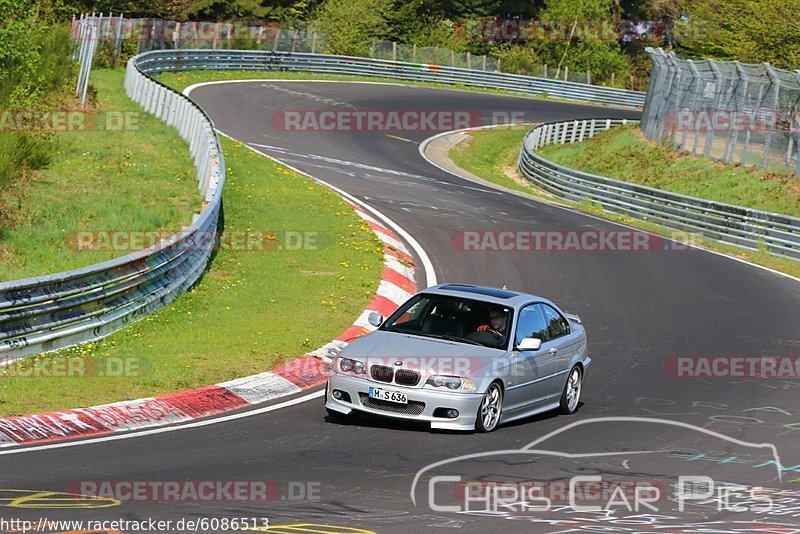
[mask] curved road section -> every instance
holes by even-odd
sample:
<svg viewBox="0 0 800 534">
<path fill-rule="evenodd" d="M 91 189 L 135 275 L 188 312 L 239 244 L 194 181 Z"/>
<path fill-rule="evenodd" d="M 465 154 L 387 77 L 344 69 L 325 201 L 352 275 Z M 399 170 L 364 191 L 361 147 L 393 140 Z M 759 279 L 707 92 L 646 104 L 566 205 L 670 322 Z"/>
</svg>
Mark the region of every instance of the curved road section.
<svg viewBox="0 0 800 534">
<path fill-rule="evenodd" d="M 452 90 L 360 83 L 262 81 L 205 85 L 190 94 L 211 115 L 220 131 L 346 192 L 393 219 L 427 250 L 439 280 L 503 286 L 541 295 L 580 315 L 587 329 L 593 363 L 578 412 L 573 417 L 548 414 L 509 425 L 489 435 L 432 432 L 420 426 L 362 417 L 347 425 L 327 419 L 318 393 L 309 401 L 285 402 L 269 411 L 205 426 L 82 445 L 0 455 L 2 485 L 0 518 L 97 520 L 107 519 L 180 521 L 207 519 L 197 530 L 226 530 L 208 518 L 251 518 L 250 529 L 254 518 L 265 518 L 277 531 L 356 532 L 462 531 L 609 532 L 790 532 L 800 528 L 800 379 L 788 370 L 800 354 L 800 285 L 794 280 L 740 262 L 650 236 L 645 240 L 630 228 L 457 177 L 429 164 L 418 152 L 419 144 L 440 130 L 479 125 L 505 121 L 539 122 L 589 117 L 638 117 L 631 111 Z M 392 112 L 437 113 L 420 124 L 397 124 Z M 373 131 L 359 130 L 358 113 L 375 121 Z M 64 497 L 63 493 L 93 495 L 96 499 Z"/>
</svg>

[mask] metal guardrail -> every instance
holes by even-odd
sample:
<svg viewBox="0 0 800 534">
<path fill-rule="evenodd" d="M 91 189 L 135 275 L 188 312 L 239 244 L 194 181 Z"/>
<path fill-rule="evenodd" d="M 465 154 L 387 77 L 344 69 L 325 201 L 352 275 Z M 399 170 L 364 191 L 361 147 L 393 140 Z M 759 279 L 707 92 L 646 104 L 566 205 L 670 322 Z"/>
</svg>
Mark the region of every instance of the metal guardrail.
<svg viewBox="0 0 800 534">
<path fill-rule="evenodd" d="M 169 303 L 198 279 L 206 266 L 213 249 L 225 175 L 224 159 L 211 119 L 188 98 L 151 79 L 141 72 L 136 57 L 127 63 L 125 86 L 128 95 L 148 111 L 178 129 L 182 138 L 189 143 L 196 168 L 200 192 L 204 197 L 204 208 L 189 227 L 155 246 L 114 260 L 67 272 L 9 282 L 0 283 L 0 359 L 6 360 L 56 349 L 105 336 Z"/>
<path fill-rule="evenodd" d="M 536 153 L 537 149 L 547 145 L 579 142 L 600 132 L 632 121 L 621 119 L 589 119 L 544 124 L 530 130 L 524 139 L 518 163 L 519 170 L 527 178 L 543 189 L 559 197 L 578 202 L 586 200 L 602 205 L 604 209 L 637 219 L 644 220 L 756 251 L 761 245 L 774 254 L 800 260 L 800 218 L 778 214 L 696 198 L 570 169 L 547 160 Z"/>
<path fill-rule="evenodd" d="M 366 76 L 504 90 L 527 95 L 536 95 L 633 108 L 643 107 L 646 95 L 642 92 L 518 75 L 434 65 L 409 63 L 367 58 L 319 54 L 263 51 L 199 50 L 158 50 L 144 53 L 136 57 L 144 73 L 153 74 L 166 71 L 210 70 L 298 71 L 337 75 Z"/>
<path fill-rule="evenodd" d="M 217 70 L 277 70 L 380 77 L 500 89 L 526 94 L 545 94 L 556 97 L 631 107 L 642 106 L 645 93 L 545 79 L 448 67 L 333 55 L 263 51 L 196 50 L 159 50 L 142 53 L 127 63 L 125 86 L 128 95 L 148 111 L 176 128 L 189 144 L 196 168 L 200 192 L 205 198 L 204 209 L 185 230 L 154 247 L 99 264 L 67 272 L 9 282 L 0 283 L 0 361 L 61 348 L 103 337 L 171 302 L 201 276 L 212 252 L 225 176 L 223 156 L 212 120 L 189 99 L 149 77 L 160 72 L 200 69 Z"/>
</svg>

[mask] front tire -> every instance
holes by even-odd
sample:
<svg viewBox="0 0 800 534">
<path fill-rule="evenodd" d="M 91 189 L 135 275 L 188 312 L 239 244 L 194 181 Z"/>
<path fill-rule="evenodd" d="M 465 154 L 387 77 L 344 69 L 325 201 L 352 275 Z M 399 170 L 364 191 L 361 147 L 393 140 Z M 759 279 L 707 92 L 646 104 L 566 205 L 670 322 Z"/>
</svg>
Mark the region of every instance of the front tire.
<svg viewBox="0 0 800 534">
<path fill-rule="evenodd" d="M 493 382 L 488 388 L 483 398 L 478 411 L 476 419 L 476 431 L 483 433 L 492 432 L 497 426 L 501 418 L 503 401 L 503 390 L 497 382 Z"/>
<path fill-rule="evenodd" d="M 578 408 L 582 387 L 582 370 L 580 366 L 576 365 L 570 371 L 561 398 L 559 408 L 559 413 L 566 415 L 572 414 L 576 412 Z"/>
</svg>

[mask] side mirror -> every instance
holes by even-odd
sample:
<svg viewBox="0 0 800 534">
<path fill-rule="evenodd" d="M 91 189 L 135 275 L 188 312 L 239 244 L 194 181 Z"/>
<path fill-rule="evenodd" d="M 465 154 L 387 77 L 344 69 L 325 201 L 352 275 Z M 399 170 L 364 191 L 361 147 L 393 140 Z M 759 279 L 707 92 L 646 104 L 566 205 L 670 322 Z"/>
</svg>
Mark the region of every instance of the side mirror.
<svg viewBox="0 0 800 534">
<path fill-rule="evenodd" d="M 542 344 L 541 339 L 528 337 L 522 339 L 518 346 L 516 348 L 521 351 L 536 351 L 540 349 Z"/>
<path fill-rule="evenodd" d="M 368 316 L 368 321 L 372 326 L 379 327 L 384 321 L 384 317 L 380 313 L 376 312 L 371 312 Z"/>
</svg>

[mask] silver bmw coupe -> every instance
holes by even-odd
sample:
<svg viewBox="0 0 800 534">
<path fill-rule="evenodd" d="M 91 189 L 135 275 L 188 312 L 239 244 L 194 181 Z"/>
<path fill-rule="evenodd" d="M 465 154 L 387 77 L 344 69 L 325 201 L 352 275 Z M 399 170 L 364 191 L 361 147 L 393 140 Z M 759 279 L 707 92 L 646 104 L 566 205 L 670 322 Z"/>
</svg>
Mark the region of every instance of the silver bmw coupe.
<svg viewBox="0 0 800 534">
<path fill-rule="evenodd" d="M 379 328 L 348 345 L 333 361 L 326 386 L 325 407 L 331 418 L 344 419 L 363 412 L 392 418 L 430 422 L 430 428 L 490 432 L 502 423 L 557 409 L 563 414 L 572 414 L 578 409 L 582 387 L 592 359 L 588 357 L 586 333 L 578 317 L 564 312 L 547 299 L 512 290 L 452 283 L 431 287 L 415 295 L 386 319 L 376 313 L 370 315 L 369 322 Z"/>
</svg>

